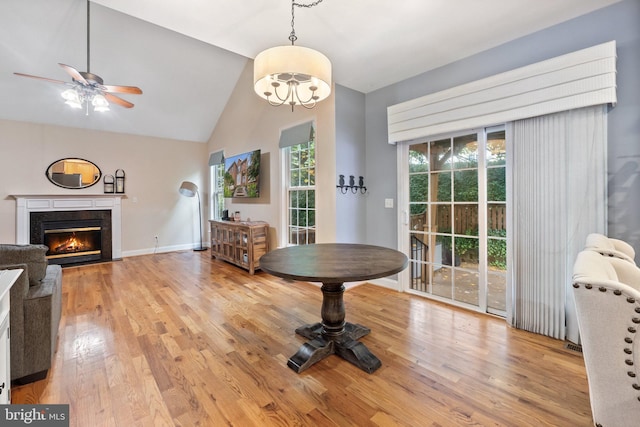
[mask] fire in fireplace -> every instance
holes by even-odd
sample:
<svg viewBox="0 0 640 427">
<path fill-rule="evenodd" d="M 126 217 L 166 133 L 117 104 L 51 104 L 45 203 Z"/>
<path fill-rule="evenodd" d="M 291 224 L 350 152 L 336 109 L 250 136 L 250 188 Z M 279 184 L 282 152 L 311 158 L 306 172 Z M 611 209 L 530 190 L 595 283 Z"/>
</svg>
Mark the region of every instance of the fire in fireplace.
<svg viewBox="0 0 640 427">
<path fill-rule="evenodd" d="M 47 259 L 53 259 L 77 256 L 82 255 L 100 255 L 101 251 L 101 227 L 97 226 L 95 227 L 67 228 L 63 229 L 49 229 L 44 231 L 44 244 L 50 248 L 47 254 Z"/>
</svg>

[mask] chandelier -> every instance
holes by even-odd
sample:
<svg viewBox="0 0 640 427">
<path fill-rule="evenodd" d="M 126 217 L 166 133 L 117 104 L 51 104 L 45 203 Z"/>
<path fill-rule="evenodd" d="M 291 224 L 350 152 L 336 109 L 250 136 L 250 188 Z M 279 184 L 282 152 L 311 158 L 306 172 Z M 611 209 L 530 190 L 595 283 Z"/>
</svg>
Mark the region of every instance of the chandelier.
<svg viewBox="0 0 640 427">
<path fill-rule="evenodd" d="M 327 98 L 331 92 L 331 63 L 327 57 L 321 53 L 312 49 L 293 45 L 297 39 L 294 26 L 294 13 L 295 7 L 303 7 L 310 8 L 322 2 L 322 0 L 306 5 L 298 3 L 292 0 L 291 13 L 291 31 L 289 38 L 291 45 L 270 48 L 258 54 L 254 61 L 254 89 L 257 94 L 268 101 L 270 105 L 275 106 L 290 104 L 292 111 L 297 104 L 309 109 L 314 108 L 317 103 Z"/>
</svg>

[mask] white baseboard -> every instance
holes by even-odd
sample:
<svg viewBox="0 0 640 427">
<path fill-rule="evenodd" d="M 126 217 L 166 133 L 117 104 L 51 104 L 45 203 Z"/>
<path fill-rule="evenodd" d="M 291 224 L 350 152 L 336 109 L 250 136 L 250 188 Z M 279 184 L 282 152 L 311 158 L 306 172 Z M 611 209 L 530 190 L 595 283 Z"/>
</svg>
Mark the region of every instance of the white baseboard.
<svg viewBox="0 0 640 427">
<path fill-rule="evenodd" d="M 397 280 L 395 280 L 387 278 L 379 278 L 381 279 L 376 279 L 368 281 L 369 283 L 386 288 L 397 291 L 400 291 L 399 286 L 399 284 Z"/>
<path fill-rule="evenodd" d="M 164 246 L 156 248 L 146 248 L 137 250 L 123 251 L 122 254 L 122 258 L 126 257 L 144 255 L 159 253 L 173 252 L 177 251 L 190 250 L 194 249 L 197 246 L 193 244 L 187 244 L 183 245 Z"/>
</svg>

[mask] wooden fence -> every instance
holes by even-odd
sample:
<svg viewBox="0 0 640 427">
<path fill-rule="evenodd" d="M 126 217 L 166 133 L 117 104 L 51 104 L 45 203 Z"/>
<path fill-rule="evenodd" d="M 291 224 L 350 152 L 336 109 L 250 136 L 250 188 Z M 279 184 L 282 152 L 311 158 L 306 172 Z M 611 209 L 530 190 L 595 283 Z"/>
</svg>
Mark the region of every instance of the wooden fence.
<svg viewBox="0 0 640 427">
<path fill-rule="evenodd" d="M 435 223 L 439 232 L 450 232 L 453 223 L 453 232 L 456 234 L 467 234 L 467 232 L 477 233 L 478 227 L 478 204 L 456 204 L 454 207 L 454 217 L 452 221 L 451 205 L 440 205 L 436 207 L 436 218 Z M 494 204 L 487 207 L 487 222 L 489 230 L 506 230 L 506 206 L 503 204 Z M 410 226 L 412 231 L 427 231 L 427 211 L 424 213 L 411 215 L 411 219 Z"/>
</svg>

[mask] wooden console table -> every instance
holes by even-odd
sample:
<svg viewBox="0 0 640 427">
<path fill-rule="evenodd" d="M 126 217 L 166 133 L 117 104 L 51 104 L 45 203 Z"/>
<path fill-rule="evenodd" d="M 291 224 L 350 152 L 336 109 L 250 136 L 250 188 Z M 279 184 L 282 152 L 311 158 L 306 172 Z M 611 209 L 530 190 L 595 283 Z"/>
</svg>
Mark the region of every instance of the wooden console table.
<svg viewBox="0 0 640 427">
<path fill-rule="evenodd" d="M 260 257 L 269 251 L 269 241 L 268 236 L 269 224 L 263 221 L 243 221 L 239 222 L 210 220 L 211 236 L 211 253 L 212 257 L 218 258 L 229 262 L 248 270 L 250 274 L 254 274 L 255 270 L 260 268 Z"/>
</svg>

